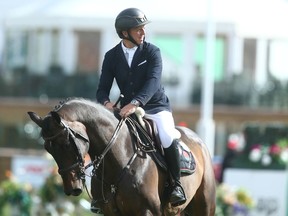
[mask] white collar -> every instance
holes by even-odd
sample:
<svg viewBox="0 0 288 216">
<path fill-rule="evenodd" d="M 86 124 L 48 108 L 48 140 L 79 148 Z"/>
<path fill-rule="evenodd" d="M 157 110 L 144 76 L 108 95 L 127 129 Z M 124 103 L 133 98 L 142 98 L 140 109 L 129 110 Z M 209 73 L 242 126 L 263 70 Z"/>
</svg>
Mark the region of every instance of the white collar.
<svg viewBox="0 0 288 216">
<path fill-rule="evenodd" d="M 133 46 L 135 47 L 129 48 L 125 47 L 123 41 L 121 43 L 123 51 L 124 51 L 124 53 L 128 52 L 129 53 L 133 52 L 133 53 L 137 50 L 138 46 Z"/>
</svg>

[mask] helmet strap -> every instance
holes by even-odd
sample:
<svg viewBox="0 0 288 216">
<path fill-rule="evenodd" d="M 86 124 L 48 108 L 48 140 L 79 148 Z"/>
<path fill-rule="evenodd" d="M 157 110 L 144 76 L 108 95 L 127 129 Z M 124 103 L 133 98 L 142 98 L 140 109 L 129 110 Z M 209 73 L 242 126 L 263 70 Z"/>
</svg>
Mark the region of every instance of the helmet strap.
<svg viewBox="0 0 288 216">
<path fill-rule="evenodd" d="M 130 34 L 129 30 L 126 32 L 128 33 L 128 37 L 125 39 L 127 39 L 133 43 L 137 46 L 141 45 L 139 44 L 137 44 L 137 43 Z"/>
<path fill-rule="evenodd" d="M 128 40 L 137 46 L 140 46 L 140 44 L 139 44 L 134 40 L 129 31 L 130 30 L 125 31 L 127 32 L 127 36 L 125 36 L 122 32 L 122 39 L 124 39 Z"/>
</svg>

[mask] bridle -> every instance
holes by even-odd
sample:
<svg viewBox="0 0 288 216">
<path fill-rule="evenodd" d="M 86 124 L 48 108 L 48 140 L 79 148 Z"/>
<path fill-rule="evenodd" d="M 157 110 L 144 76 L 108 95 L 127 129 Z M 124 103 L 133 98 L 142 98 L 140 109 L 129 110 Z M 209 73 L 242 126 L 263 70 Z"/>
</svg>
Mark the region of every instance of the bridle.
<svg viewBox="0 0 288 216">
<path fill-rule="evenodd" d="M 66 132 L 67 132 L 67 140 L 70 138 L 72 138 L 74 144 L 77 150 L 76 152 L 77 162 L 66 168 L 59 168 L 58 171 L 59 174 L 62 175 L 65 173 L 75 169 L 78 167 L 79 169 L 79 176 L 81 180 L 85 182 L 85 169 L 86 171 L 85 165 L 85 161 L 80 152 L 79 146 L 77 144 L 77 139 L 82 139 L 89 147 L 89 139 L 81 134 L 77 132 L 70 127 L 62 121 L 61 120 L 61 125 L 63 125 L 63 129 L 54 135 L 49 137 L 45 137 L 42 130 L 41 135 L 42 133 L 42 138 L 43 138 L 45 142 L 49 141 L 51 146 L 52 141 L 56 139 L 58 137 Z"/>
<path fill-rule="evenodd" d="M 77 150 L 76 153 L 77 158 L 77 162 L 66 168 L 59 168 L 58 172 L 61 176 L 65 173 L 77 168 L 79 169 L 78 176 L 82 181 L 85 188 L 90 198 L 93 199 L 89 192 L 86 186 L 85 179 L 86 175 L 84 171 L 93 165 L 92 176 L 96 176 L 96 171 L 100 165 L 103 161 L 105 156 L 115 143 L 115 140 L 121 128 L 127 119 L 128 122 L 132 121 L 129 116 L 128 118 L 123 118 L 119 121 L 117 126 L 111 138 L 103 152 L 97 157 L 87 165 L 85 167 L 84 160 L 80 152 L 80 150 L 77 144 L 77 139 L 81 139 L 89 144 L 89 139 L 81 134 L 77 132 L 70 127 L 62 121 L 59 123 L 64 127 L 54 135 L 48 137 L 44 135 L 42 129 L 42 136 L 45 142 L 50 142 L 50 146 L 52 141 L 59 137 L 59 136 L 67 134 L 67 139 L 72 138 L 74 144 Z M 111 191 L 114 196 L 116 190 L 116 186 L 120 181 L 124 175 L 136 158 L 140 153 L 140 151 L 146 151 L 138 146 L 136 150 L 120 174 L 115 184 L 111 185 Z M 104 176 L 102 176 L 102 193 L 104 203 L 109 201 L 104 197 L 103 190 L 103 183 Z M 147 153 L 152 150 L 146 150 Z M 102 171 L 102 175 L 104 175 L 104 171 Z"/>
</svg>

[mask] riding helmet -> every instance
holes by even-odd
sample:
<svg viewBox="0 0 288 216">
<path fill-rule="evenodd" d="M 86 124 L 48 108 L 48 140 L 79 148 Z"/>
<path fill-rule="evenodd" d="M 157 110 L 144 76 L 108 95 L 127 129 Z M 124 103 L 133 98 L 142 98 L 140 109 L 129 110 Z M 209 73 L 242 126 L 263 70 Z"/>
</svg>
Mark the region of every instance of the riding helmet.
<svg viewBox="0 0 288 216">
<path fill-rule="evenodd" d="M 150 23 L 143 12 L 140 10 L 136 8 L 127 8 L 119 13 L 117 17 L 116 16 L 115 25 L 116 31 L 119 37 L 122 38 L 123 38 L 122 30 L 123 31 L 127 31 L 132 28 L 133 28 Z"/>
</svg>

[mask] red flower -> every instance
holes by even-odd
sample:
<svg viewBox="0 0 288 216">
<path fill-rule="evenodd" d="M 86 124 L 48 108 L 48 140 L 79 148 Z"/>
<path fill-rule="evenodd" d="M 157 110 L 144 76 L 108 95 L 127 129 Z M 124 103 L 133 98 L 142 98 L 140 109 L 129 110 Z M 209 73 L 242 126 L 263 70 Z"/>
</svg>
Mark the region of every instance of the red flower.
<svg viewBox="0 0 288 216">
<path fill-rule="evenodd" d="M 275 144 L 274 144 L 270 146 L 269 153 L 272 155 L 280 155 L 281 151 L 281 150 L 280 146 L 279 146 Z"/>
<path fill-rule="evenodd" d="M 254 144 L 251 148 L 251 150 L 258 149 L 260 150 L 261 148 L 261 144 Z"/>
<path fill-rule="evenodd" d="M 232 150 L 236 150 L 238 146 L 238 145 L 237 141 L 233 140 L 229 140 L 227 144 L 227 147 Z"/>
</svg>

